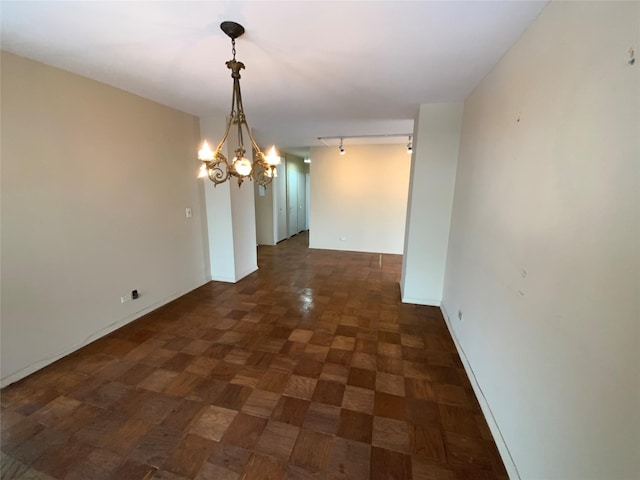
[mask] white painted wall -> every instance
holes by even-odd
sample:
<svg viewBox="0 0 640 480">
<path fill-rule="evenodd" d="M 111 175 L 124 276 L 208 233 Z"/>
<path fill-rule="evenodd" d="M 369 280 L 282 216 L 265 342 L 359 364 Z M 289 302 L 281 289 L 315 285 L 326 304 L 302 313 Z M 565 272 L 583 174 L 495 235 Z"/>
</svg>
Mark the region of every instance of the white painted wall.
<svg viewBox="0 0 640 480">
<path fill-rule="evenodd" d="M 216 186 L 206 178 L 197 180 L 203 184 L 205 194 L 206 208 L 205 212 L 208 238 L 207 250 L 209 255 L 209 267 L 208 278 L 217 281 L 236 282 L 234 254 L 233 225 L 231 210 L 231 195 L 230 190 L 233 186 L 237 187 L 237 183 L 227 182 Z M 199 143 L 199 146 L 205 139 L 213 150 L 223 136 L 226 126 L 224 114 L 216 116 L 206 117 L 200 117 L 200 130 L 202 139 Z M 223 154 L 228 158 L 228 145 L 226 142 L 222 150 Z"/>
<path fill-rule="evenodd" d="M 195 180 L 198 165 L 194 157 L 200 133 L 197 118 L 82 77 L 3 52 L 1 75 L 2 172 L 1 291 L 1 368 L 2 386 L 15 381 L 79 347 L 206 282 L 204 235 L 201 219 L 205 204 L 201 184 Z M 137 288 L 141 298 L 122 304 L 119 298 Z M 186 207 L 192 208 L 193 218 L 185 218 Z"/>
<path fill-rule="evenodd" d="M 204 185 L 206 200 L 206 213 L 208 237 L 208 252 L 210 260 L 210 278 L 214 280 L 234 283 L 257 270 L 257 252 L 255 207 L 252 181 L 247 178 L 239 188 L 236 177 L 232 177 L 226 182 L 216 186 L 207 178 L 199 179 Z M 206 140 L 213 150 L 223 136 L 227 123 L 223 114 L 210 117 L 200 118 L 200 128 L 202 135 L 202 141 Z M 222 151 L 228 160 L 232 161 L 228 153 L 234 151 L 237 145 L 237 130 L 232 128 Z"/>
<path fill-rule="evenodd" d="M 312 147 L 310 154 L 313 163 L 310 178 L 310 206 L 309 210 L 310 248 L 397 254 L 401 254 L 403 250 L 404 235 L 411 156 L 406 151 L 406 145 L 348 145 L 346 155 L 340 156 L 337 147 Z"/>
<path fill-rule="evenodd" d="M 628 65 L 630 47 L 640 52 L 640 2 L 552 2 L 536 21 L 466 101 L 444 291 L 443 306 L 457 341 L 468 362 L 522 479 L 634 479 L 640 476 L 640 64 Z M 458 310 L 463 311 L 463 322 L 458 321 Z"/>
<path fill-rule="evenodd" d="M 307 229 L 307 203 L 306 180 L 306 175 L 309 171 L 309 165 L 304 163 L 304 158 L 288 153 L 284 155 L 286 166 L 286 174 L 287 232 L 288 237 L 295 235 Z"/>
<path fill-rule="evenodd" d="M 445 268 L 459 146 L 463 107 L 462 103 L 421 105 L 414 127 L 412 163 L 404 247 L 403 263 L 400 286 L 403 302 L 410 303 L 439 306 L 442 299 Z"/>
<path fill-rule="evenodd" d="M 274 178 L 269 186 L 262 188 L 256 183 L 253 184 L 254 191 L 255 205 L 256 233 L 256 237 L 258 245 L 275 245 L 275 233 L 274 231 L 277 226 L 277 219 L 274 211 L 275 205 L 274 191 L 281 180 L 281 168 L 277 167 L 277 176 Z M 262 190 L 262 195 L 259 194 Z"/>
<path fill-rule="evenodd" d="M 238 187 L 237 181 L 233 180 L 230 185 L 231 195 L 231 211 L 233 219 L 234 262 L 235 268 L 235 282 L 254 272 L 258 269 L 257 260 L 257 248 L 256 229 L 255 206 L 253 183 L 249 180 L 244 181 L 242 186 Z"/>
</svg>

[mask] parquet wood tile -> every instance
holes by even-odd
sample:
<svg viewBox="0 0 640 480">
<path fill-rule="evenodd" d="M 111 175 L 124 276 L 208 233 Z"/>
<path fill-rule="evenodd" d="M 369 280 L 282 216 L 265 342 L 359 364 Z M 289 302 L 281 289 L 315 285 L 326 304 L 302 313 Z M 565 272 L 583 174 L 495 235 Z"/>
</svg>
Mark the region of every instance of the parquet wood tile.
<svg viewBox="0 0 640 480">
<path fill-rule="evenodd" d="M 345 388 L 345 392 L 343 397 L 342 406 L 344 408 L 350 410 L 368 414 L 373 414 L 375 397 L 375 392 L 372 390 L 347 385 Z"/>
<path fill-rule="evenodd" d="M 360 442 L 371 443 L 373 420 L 373 416 L 369 414 L 354 411 L 346 409 L 342 409 L 341 412 L 340 422 L 338 432 L 338 436 Z"/>
<path fill-rule="evenodd" d="M 341 383 L 337 382 L 323 380 L 319 380 L 316 385 L 313 395 L 312 400 L 316 402 L 339 406 L 341 405 L 343 396 L 344 395 L 345 385 Z"/>
<path fill-rule="evenodd" d="M 183 438 L 173 450 L 165 462 L 163 463 L 162 468 L 176 474 L 189 478 L 194 478 L 200 470 L 203 464 L 212 450 L 215 443 L 211 440 L 202 437 L 198 435 L 190 434 Z M 123 476 L 119 478 L 146 478 L 143 476 L 139 477 L 133 476 Z"/>
<path fill-rule="evenodd" d="M 192 425 L 190 429 L 191 433 L 195 434 L 207 439 L 219 441 L 233 421 L 238 412 L 213 405 L 208 407 L 202 412 L 200 416 Z"/>
<path fill-rule="evenodd" d="M 129 457 L 139 462 L 154 466 L 159 468 L 168 456 L 170 452 L 174 450 L 182 437 L 181 432 L 161 426 L 158 426 L 153 429 L 139 441 Z"/>
<path fill-rule="evenodd" d="M 67 480 L 84 480 L 88 479 L 103 480 L 107 480 L 111 478 L 123 462 L 122 457 L 107 450 L 97 449 L 90 453 L 87 457 L 69 471 L 65 478 Z"/>
<path fill-rule="evenodd" d="M 332 442 L 332 436 L 317 432 L 301 429 L 298 435 L 294 449 L 291 456 L 291 463 L 313 472 L 321 471 L 325 469 L 328 460 Z"/>
<path fill-rule="evenodd" d="M 376 373 L 374 370 L 370 370 L 356 367 L 355 366 L 350 369 L 349 374 L 347 381 L 348 385 L 369 389 L 374 389 L 376 382 Z"/>
<path fill-rule="evenodd" d="M 266 390 L 254 389 L 245 402 L 241 410 L 243 412 L 252 415 L 266 418 L 270 417 L 280 398 L 280 395 Z"/>
<path fill-rule="evenodd" d="M 266 455 L 255 453 L 249 462 L 241 478 L 243 480 L 248 480 L 260 478 L 266 480 L 279 480 L 283 479 L 286 471 L 286 463 L 282 460 Z"/>
<path fill-rule="evenodd" d="M 227 468 L 212 464 L 208 462 L 205 462 L 202 467 L 196 479 L 197 480 L 208 480 L 212 479 L 221 480 L 237 480 L 240 478 L 239 474 L 228 469 Z"/>
<path fill-rule="evenodd" d="M 268 370 L 262 377 L 257 386 L 258 388 L 277 393 L 282 393 L 287 384 L 289 376 L 290 375 L 285 372 L 274 370 Z"/>
<path fill-rule="evenodd" d="M 358 479 L 365 479 L 369 477 L 369 468 L 371 452 L 371 447 L 369 444 L 352 441 L 339 437 L 334 437 L 332 449 L 329 457 L 327 471 L 343 475 L 347 478 Z"/>
<path fill-rule="evenodd" d="M 308 410 L 302 427 L 308 430 L 335 435 L 338 429 L 340 418 L 340 408 L 335 406 L 318 403 L 311 403 Z"/>
<path fill-rule="evenodd" d="M 220 442 L 230 444 L 247 449 L 253 449 L 257 443 L 267 423 L 267 419 L 250 415 L 243 413 L 239 413 L 234 419 L 227 429 Z"/>
<path fill-rule="evenodd" d="M 382 392 L 375 392 L 374 407 L 374 415 L 382 417 L 398 419 L 404 419 L 406 416 L 406 402 L 404 397 L 389 394 Z"/>
<path fill-rule="evenodd" d="M 219 443 L 214 445 L 213 450 L 208 459 L 209 462 L 239 474 L 243 472 L 252 455 L 252 452 L 243 448 L 229 444 Z"/>
<path fill-rule="evenodd" d="M 294 425 L 301 426 L 303 422 L 310 404 L 309 400 L 305 400 L 287 396 L 282 396 L 275 408 L 271 416 L 272 419 L 285 423 Z"/>
<path fill-rule="evenodd" d="M 373 422 L 372 445 L 395 451 L 404 452 L 406 453 L 410 452 L 410 446 L 409 431 L 407 422 L 390 418 L 375 416 Z"/>
<path fill-rule="evenodd" d="M 412 478 L 412 465 L 410 455 L 394 451 L 379 447 L 372 446 L 370 480 L 404 479 L 408 479 Z"/>
<path fill-rule="evenodd" d="M 286 461 L 289 457 L 294 447 L 300 428 L 292 425 L 276 421 L 270 420 L 263 431 L 256 447 L 256 450 L 262 453 L 276 457 Z"/>
<path fill-rule="evenodd" d="M 259 270 L 236 284 L 210 282 L 1 391 L 1 478 L 58 479 L 240 480 L 267 479 L 365 480 L 370 479 L 442 480 L 507 479 L 507 475 L 439 309 L 401 303 L 398 283 L 401 272 L 401 256 L 310 250 L 306 232 L 273 247 L 259 247 Z"/>
<path fill-rule="evenodd" d="M 431 427 L 423 427 L 413 424 L 410 427 L 410 436 L 411 452 L 414 457 L 431 462 L 446 464 L 447 458 L 443 436 L 443 432 L 440 429 Z"/>
<path fill-rule="evenodd" d="M 376 377 L 375 387 L 376 391 L 403 397 L 405 396 L 405 380 L 403 376 L 390 374 L 383 372 L 379 372 Z"/>
<path fill-rule="evenodd" d="M 284 394 L 293 397 L 307 400 L 311 400 L 316 387 L 317 379 L 296 375 L 291 375 L 284 390 Z"/>
</svg>

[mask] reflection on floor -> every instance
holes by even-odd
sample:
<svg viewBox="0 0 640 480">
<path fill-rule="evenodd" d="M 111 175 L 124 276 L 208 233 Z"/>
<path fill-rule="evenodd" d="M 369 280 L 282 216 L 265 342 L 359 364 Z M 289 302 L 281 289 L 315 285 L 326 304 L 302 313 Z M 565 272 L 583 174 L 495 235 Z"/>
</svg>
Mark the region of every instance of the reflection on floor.
<svg viewBox="0 0 640 480">
<path fill-rule="evenodd" d="M 402 260 L 397 256 L 307 249 L 308 235 L 303 233 L 274 247 L 259 247 L 259 271 L 235 284 L 210 283 L 2 391 L 2 478 L 57 479 L 328 479 L 504 479 L 508 478 L 438 308 L 400 304 L 398 284 Z"/>
</svg>

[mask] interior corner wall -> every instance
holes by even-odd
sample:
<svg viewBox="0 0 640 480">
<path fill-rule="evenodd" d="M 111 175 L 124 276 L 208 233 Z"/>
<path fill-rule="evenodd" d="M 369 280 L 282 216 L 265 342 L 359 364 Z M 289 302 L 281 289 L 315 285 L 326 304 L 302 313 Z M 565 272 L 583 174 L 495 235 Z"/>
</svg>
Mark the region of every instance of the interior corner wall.
<svg viewBox="0 0 640 480">
<path fill-rule="evenodd" d="M 232 177 L 227 181 L 216 186 L 206 178 L 201 180 L 204 184 L 208 240 L 207 248 L 210 261 L 210 276 L 211 280 L 234 283 L 257 270 L 257 249 L 253 181 L 245 180 L 240 187 L 236 178 Z M 202 141 L 206 140 L 210 146 L 215 147 L 224 134 L 226 123 L 224 115 L 199 118 Z M 229 146 L 237 142 L 237 132 L 232 128 L 221 152 L 229 159 Z"/>
<path fill-rule="evenodd" d="M 311 147 L 310 202 L 310 247 L 326 249 L 395 254 L 402 254 L 403 247 L 411 156 L 406 152 L 406 145 L 346 145 L 346 155 L 340 155 L 336 147 Z"/>
<path fill-rule="evenodd" d="M 238 186 L 237 181 L 232 180 L 230 185 L 231 193 L 231 208 L 233 220 L 234 261 L 236 281 L 240 280 L 258 269 L 257 258 L 257 247 L 254 191 L 252 181 L 248 180 L 244 181 L 242 186 Z"/>
<path fill-rule="evenodd" d="M 17 380 L 151 310 L 207 282 L 201 215 L 204 209 L 203 189 L 195 179 L 194 149 L 200 137 L 197 118 L 103 84 L 2 51 L 1 58 L 1 155 L 2 159 L 1 202 L 2 229 L 1 234 L 1 381 L 3 386 Z M 140 298 L 121 304 L 121 298 L 137 288 Z M 185 208 L 192 208 L 193 218 L 186 218 Z"/>
<path fill-rule="evenodd" d="M 254 190 L 255 206 L 256 232 L 256 238 L 258 245 L 276 245 L 274 230 L 276 226 L 275 222 L 274 207 L 274 191 L 276 184 L 281 178 L 284 168 L 279 166 L 277 169 L 277 177 L 273 179 L 271 184 L 266 187 L 261 187 L 255 182 L 253 186 Z"/>
<path fill-rule="evenodd" d="M 439 306 L 442 299 L 449 233 L 460 138 L 463 107 L 462 103 L 435 104 L 421 105 L 417 119 L 414 126 L 413 149 L 404 241 L 404 251 L 400 287 L 403 302 L 408 303 Z"/>
<path fill-rule="evenodd" d="M 291 236 L 308 229 L 307 208 L 306 175 L 310 172 L 309 164 L 304 163 L 304 158 L 290 153 L 285 153 L 284 158 L 286 179 L 286 183 L 287 237 Z"/>
<path fill-rule="evenodd" d="M 640 61 L 630 65 L 630 49 L 640 52 L 640 2 L 552 2 L 465 102 L 443 302 L 447 320 L 497 427 L 515 467 L 512 478 L 560 480 L 640 478 L 640 246 Z"/>
<path fill-rule="evenodd" d="M 198 179 L 203 185 L 205 196 L 205 213 L 208 240 L 207 247 L 209 262 L 208 278 L 215 281 L 222 281 L 232 283 L 236 281 L 234 255 L 233 226 L 233 219 L 231 211 L 231 197 L 230 188 L 233 182 L 226 182 L 216 186 L 208 178 Z M 224 115 L 200 117 L 200 129 L 202 141 L 207 141 L 211 148 L 215 148 L 219 140 L 224 134 L 226 123 Z M 223 147 L 223 154 L 228 157 L 226 143 Z"/>
</svg>

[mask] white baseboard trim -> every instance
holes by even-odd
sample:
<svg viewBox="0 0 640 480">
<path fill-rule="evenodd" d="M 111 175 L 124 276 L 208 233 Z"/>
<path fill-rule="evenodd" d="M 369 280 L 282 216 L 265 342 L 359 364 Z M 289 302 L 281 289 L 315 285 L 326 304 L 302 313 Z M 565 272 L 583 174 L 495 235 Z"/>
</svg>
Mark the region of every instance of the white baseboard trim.
<svg viewBox="0 0 640 480">
<path fill-rule="evenodd" d="M 111 324 L 94 332 L 82 341 L 72 345 L 68 346 L 56 354 L 47 358 L 38 361 L 0 379 L 0 388 L 3 388 L 24 378 L 91 343 L 96 340 L 141 317 L 182 296 L 206 284 L 209 280 L 205 282 L 178 292 L 150 305 Z"/>
<path fill-rule="evenodd" d="M 236 282 L 242 279 L 258 270 L 258 266 L 256 265 L 248 269 L 240 274 L 236 275 Z"/>
<path fill-rule="evenodd" d="M 415 304 L 420 305 L 440 307 L 442 302 L 438 299 L 418 298 L 412 297 L 408 297 L 402 296 L 402 303 Z"/>
<path fill-rule="evenodd" d="M 227 276 L 218 276 L 214 275 L 211 279 L 212 281 L 228 283 L 236 283 L 236 281 L 237 281 L 235 277 Z"/>
<path fill-rule="evenodd" d="M 211 280 L 215 281 L 227 283 L 236 283 L 242 279 L 258 270 L 258 265 L 250 268 L 244 272 L 233 276 L 213 276 Z"/>
<path fill-rule="evenodd" d="M 478 382 L 476 376 L 463 348 L 456 336 L 451 324 L 449 316 L 443 304 L 440 307 L 448 329 L 456 347 L 458 353 L 479 403 L 483 414 L 486 420 L 510 479 L 519 479 L 521 478 L 512 456 L 499 428 L 489 404 Z"/>
</svg>

